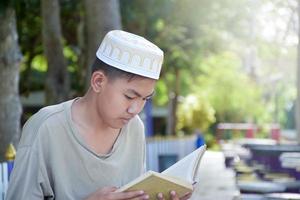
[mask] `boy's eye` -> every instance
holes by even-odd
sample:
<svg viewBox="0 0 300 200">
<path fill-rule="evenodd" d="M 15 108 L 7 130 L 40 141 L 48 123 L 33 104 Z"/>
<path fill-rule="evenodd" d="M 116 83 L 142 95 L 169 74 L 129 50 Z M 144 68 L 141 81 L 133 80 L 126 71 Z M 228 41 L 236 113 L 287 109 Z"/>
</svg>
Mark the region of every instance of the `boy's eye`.
<svg viewBox="0 0 300 200">
<path fill-rule="evenodd" d="M 135 98 L 127 95 L 125 95 L 125 96 L 126 98 L 130 100 L 133 100 Z"/>
</svg>

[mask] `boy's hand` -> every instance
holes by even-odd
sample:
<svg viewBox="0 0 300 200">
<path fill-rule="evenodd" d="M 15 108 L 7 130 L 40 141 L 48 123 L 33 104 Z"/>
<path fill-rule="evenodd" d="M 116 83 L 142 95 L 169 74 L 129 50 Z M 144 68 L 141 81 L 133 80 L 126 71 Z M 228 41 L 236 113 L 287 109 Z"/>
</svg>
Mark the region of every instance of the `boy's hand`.
<svg viewBox="0 0 300 200">
<path fill-rule="evenodd" d="M 171 191 L 170 193 L 171 197 L 171 200 L 186 200 L 190 198 L 192 194 L 193 193 L 186 193 L 183 197 L 179 198 L 176 193 L 175 191 Z M 162 193 L 159 193 L 157 196 L 157 200 L 165 200 L 165 198 L 164 198 Z"/>
<path fill-rule="evenodd" d="M 120 192 L 114 192 L 118 189 L 115 187 L 106 187 L 102 188 L 93 193 L 88 197 L 84 200 L 134 200 L 148 200 L 149 198 L 150 197 L 143 192 L 145 191 L 138 191 Z"/>
</svg>

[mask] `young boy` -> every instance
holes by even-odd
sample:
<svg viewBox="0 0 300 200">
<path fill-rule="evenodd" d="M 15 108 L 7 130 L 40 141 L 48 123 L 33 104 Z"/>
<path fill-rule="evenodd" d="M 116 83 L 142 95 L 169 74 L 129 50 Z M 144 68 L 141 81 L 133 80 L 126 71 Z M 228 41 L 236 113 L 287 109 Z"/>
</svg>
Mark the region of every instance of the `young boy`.
<svg viewBox="0 0 300 200">
<path fill-rule="evenodd" d="M 92 68 L 89 88 L 85 95 L 60 104 L 46 107 L 42 109 L 28 120 L 24 126 L 8 190 L 7 200 L 38 200 L 45 199 L 68 200 L 95 199 L 102 200 L 109 199 L 113 200 L 128 199 L 147 199 L 150 197 L 142 191 L 120 192 L 115 192 L 116 188 L 125 184 L 142 174 L 145 169 L 145 140 L 143 124 L 137 114 L 142 110 L 145 103 L 152 96 L 155 84 L 159 76 L 163 60 L 163 52 L 156 46 L 142 37 L 121 30 L 115 30 L 107 33 L 96 53 L 96 58 Z M 179 199 L 173 190 L 172 195 L 174 200 Z M 160 194 L 158 199 L 164 199 Z"/>
</svg>

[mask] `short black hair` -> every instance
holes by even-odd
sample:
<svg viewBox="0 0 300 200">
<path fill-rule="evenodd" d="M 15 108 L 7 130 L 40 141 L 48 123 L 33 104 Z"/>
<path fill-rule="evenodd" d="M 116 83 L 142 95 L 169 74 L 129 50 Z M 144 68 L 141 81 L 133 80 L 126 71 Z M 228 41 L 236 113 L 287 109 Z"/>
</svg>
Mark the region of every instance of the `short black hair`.
<svg viewBox="0 0 300 200">
<path fill-rule="evenodd" d="M 121 70 L 115 67 L 109 65 L 105 63 L 101 60 L 97 58 L 94 61 L 93 65 L 92 63 L 92 73 L 99 70 L 104 72 L 103 73 L 111 80 L 115 80 L 117 78 L 127 78 L 129 81 L 136 77 L 140 77 L 142 76 L 138 75 L 128 72 Z"/>
</svg>

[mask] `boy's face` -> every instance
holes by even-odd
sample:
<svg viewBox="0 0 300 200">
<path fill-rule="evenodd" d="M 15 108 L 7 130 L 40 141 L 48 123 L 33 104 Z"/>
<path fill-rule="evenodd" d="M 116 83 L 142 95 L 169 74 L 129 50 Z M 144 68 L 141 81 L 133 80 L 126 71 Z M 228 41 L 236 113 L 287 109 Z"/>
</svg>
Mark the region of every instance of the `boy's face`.
<svg viewBox="0 0 300 200">
<path fill-rule="evenodd" d="M 152 79 L 139 77 L 136 77 L 129 81 L 127 78 L 118 78 L 110 82 L 107 78 L 102 85 L 101 90 L 98 94 L 98 100 L 97 111 L 99 116 L 103 121 L 107 125 L 112 128 L 122 128 L 132 118 L 136 115 L 141 112 L 147 100 L 151 98 L 153 94 L 156 81 Z"/>
</svg>

